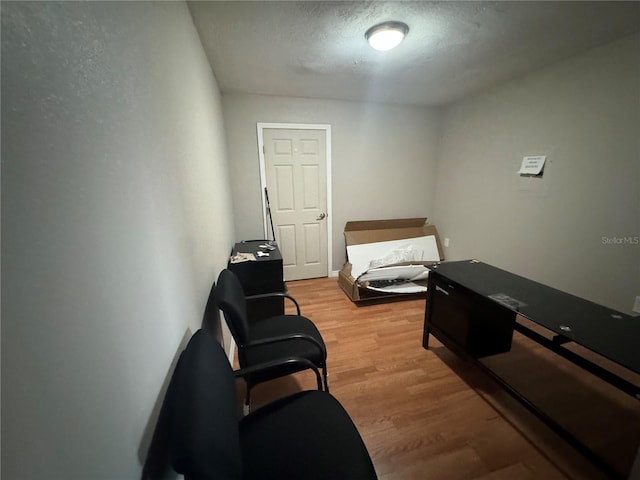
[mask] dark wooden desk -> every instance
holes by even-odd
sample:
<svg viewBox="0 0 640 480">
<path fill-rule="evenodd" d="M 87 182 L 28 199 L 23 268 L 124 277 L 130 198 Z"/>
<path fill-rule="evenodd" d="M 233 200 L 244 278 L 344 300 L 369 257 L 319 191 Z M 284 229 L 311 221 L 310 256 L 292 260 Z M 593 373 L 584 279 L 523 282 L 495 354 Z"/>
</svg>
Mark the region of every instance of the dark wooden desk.
<svg viewBox="0 0 640 480">
<path fill-rule="evenodd" d="M 281 293 L 287 291 L 283 278 L 283 262 L 281 254 L 278 248 L 269 252 L 269 257 L 259 257 L 256 252 L 265 250 L 259 246 L 264 244 L 268 241 L 249 241 L 236 243 L 231 253 L 232 258 L 236 253 L 253 253 L 257 260 L 238 263 L 228 263 L 228 269 L 237 274 L 246 296 L 270 293 Z M 249 321 L 253 321 L 284 314 L 284 300 L 281 296 L 276 298 L 262 299 L 252 301 L 247 304 L 247 312 Z"/>
<path fill-rule="evenodd" d="M 515 330 L 634 397 L 640 398 L 640 387 L 626 379 L 565 348 L 573 342 L 635 373 L 640 373 L 640 319 L 602 306 L 475 260 L 455 262 L 444 262 L 430 267 L 423 339 L 423 348 L 428 348 L 429 337 L 431 333 L 446 346 L 463 357 L 477 359 L 510 351 Z M 615 477 L 620 473 L 608 471 L 608 465 L 545 413 L 540 410 L 519 392 L 480 362 L 476 363 L 497 380 L 517 399 L 605 471 Z M 554 333 L 550 338 L 516 320 L 517 314 Z"/>
</svg>

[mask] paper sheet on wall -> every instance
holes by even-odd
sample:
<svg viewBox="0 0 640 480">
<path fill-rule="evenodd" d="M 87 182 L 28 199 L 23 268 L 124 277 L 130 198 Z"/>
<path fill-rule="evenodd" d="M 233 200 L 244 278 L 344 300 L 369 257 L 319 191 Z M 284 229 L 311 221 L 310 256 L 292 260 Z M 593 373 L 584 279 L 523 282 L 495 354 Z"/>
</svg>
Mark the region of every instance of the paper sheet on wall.
<svg viewBox="0 0 640 480">
<path fill-rule="evenodd" d="M 517 172 L 521 175 L 539 175 L 542 171 L 546 160 L 546 156 L 527 156 L 523 158 L 520 170 Z"/>
</svg>

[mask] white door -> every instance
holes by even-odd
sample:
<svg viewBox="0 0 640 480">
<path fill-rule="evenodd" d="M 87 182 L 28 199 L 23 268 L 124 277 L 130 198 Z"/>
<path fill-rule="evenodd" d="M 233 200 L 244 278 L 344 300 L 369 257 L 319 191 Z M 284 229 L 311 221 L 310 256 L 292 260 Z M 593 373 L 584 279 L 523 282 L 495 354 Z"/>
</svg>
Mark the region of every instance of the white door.
<svg viewBox="0 0 640 480">
<path fill-rule="evenodd" d="M 283 257 L 284 280 L 293 280 L 327 276 L 328 255 L 327 240 L 327 147 L 326 130 L 316 129 L 296 129 L 264 128 L 263 135 L 265 174 L 276 241 Z"/>
</svg>

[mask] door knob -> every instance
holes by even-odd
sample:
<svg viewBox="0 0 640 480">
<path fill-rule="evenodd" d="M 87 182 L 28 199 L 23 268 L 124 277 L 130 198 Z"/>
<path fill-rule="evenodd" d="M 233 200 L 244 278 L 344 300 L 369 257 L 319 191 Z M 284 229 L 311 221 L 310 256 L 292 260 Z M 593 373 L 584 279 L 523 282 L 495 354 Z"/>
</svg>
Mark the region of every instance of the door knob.
<svg viewBox="0 0 640 480">
<path fill-rule="evenodd" d="M 324 212 L 322 213 L 315 219 L 319 221 L 324 219 L 325 217 L 326 219 L 326 213 Z"/>
</svg>

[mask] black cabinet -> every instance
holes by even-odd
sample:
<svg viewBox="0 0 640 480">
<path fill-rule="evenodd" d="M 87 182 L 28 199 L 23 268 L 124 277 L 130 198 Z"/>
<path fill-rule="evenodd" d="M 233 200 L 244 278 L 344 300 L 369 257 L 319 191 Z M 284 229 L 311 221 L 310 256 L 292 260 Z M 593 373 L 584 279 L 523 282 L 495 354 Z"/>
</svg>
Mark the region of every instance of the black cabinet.
<svg viewBox="0 0 640 480">
<path fill-rule="evenodd" d="M 231 258 L 238 253 L 253 253 L 257 260 L 237 263 L 228 262 L 228 269 L 237 275 L 247 296 L 286 291 L 286 287 L 283 278 L 283 265 L 281 253 L 277 247 L 270 252 L 259 246 L 265 245 L 265 241 L 249 241 L 236 243 L 231 253 Z M 247 309 L 249 321 L 253 321 L 284 314 L 284 299 L 280 297 L 255 300 L 248 302 Z M 258 257 L 257 251 L 269 252 L 269 256 Z"/>
<path fill-rule="evenodd" d="M 426 348 L 430 332 L 444 344 L 454 351 L 477 358 L 510 351 L 515 321 L 515 313 L 476 293 L 440 275 L 436 270 L 429 273 L 427 306 L 425 318 L 425 336 L 422 342 Z"/>
</svg>

